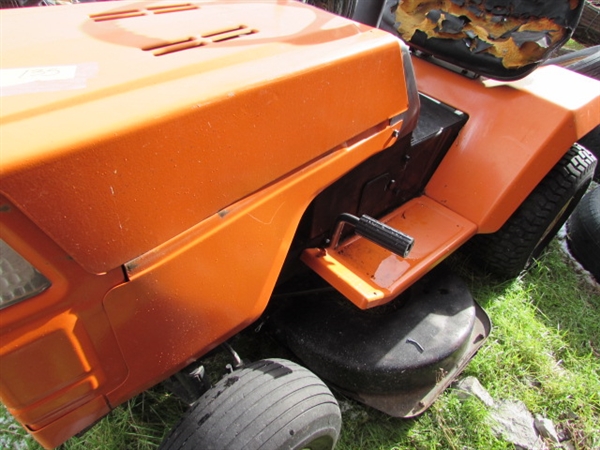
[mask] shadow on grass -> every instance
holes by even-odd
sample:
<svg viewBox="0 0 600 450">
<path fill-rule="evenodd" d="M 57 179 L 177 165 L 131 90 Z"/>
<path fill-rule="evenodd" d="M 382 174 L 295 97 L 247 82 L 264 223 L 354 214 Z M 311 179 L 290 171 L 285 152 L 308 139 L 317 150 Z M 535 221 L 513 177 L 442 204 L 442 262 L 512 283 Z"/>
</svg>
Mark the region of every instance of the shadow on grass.
<svg viewBox="0 0 600 450">
<path fill-rule="evenodd" d="M 531 291 L 533 304 L 537 307 L 539 320 L 547 325 L 561 331 L 563 340 L 567 342 L 570 349 L 580 357 L 585 357 L 591 353 L 600 358 L 600 293 L 600 289 L 585 280 L 585 275 L 575 270 L 573 265 L 569 263 L 556 242 L 544 256 L 543 263 L 535 266 L 531 272 L 523 280 L 525 289 Z"/>
<path fill-rule="evenodd" d="M 476 300 L 484 309 L 493 308 L 496 303 L 501 301 L 515 289 L 515 282 L 518 288 L 536 309 L 535 318 L 546 326 L 559 331 L 570 349 L 579 357 L 585 357 L 591 353 L 600 358 L 600 288 L 586 280 L 587 276 L 571 262 L 560 246 L 559 241 L 555 239 L 537 263 L 518 279 L 500 280 L 471 266 L 463 255 L 453 255 L 448 262 L 457 273 L 466 280 Z"/>
<path fill-rule="evenodd" d="M 493 306 L 495 302 L 501 301 L 514 287 L 515 282 L 519 284 L 518 288 L 536 309 L 535 316 L 545 326 L 558 331 L 569 350 L 579 357 L 587 357 L 590 353 L 600 358 L 600 289 L 586 280 L 587 276 L 574 266 L 560 247 L 559 242 L 555 240 L 537 263 L 517 280 L 499 281 L 490 276 L 468 268 L 466 261 L 460 270 L 463 277 L 468 277 L 473 294 L 484 309 Z"/>
</svg>

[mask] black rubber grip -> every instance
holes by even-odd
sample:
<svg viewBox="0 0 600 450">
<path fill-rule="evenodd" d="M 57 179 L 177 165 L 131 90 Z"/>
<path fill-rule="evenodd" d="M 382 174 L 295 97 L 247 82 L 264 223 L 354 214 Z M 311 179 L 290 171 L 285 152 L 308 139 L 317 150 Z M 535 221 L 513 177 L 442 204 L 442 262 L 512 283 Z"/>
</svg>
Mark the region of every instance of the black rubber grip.
<svg viewBox="0 0 600 450">
<path fill-rule="evenodd" d="M 406 259 L 412 247 L 414 242 L 413 238 L 367 215 L 363 215 L 355 225 L 356 229 L 356 233 L 390 251 Z"/>
</svg>

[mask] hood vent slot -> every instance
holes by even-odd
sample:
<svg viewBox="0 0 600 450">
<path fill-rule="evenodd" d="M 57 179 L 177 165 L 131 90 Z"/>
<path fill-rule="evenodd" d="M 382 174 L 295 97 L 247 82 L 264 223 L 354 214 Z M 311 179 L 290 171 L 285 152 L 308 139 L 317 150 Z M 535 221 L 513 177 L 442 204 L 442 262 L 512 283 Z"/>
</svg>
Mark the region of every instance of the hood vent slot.
<svg viewBox="0 0 600 450">
<path fill-rule="evenodd" d="M 196 5 L 187 3 L 185 4 L 178 4 L 166 5 L 147 7 L 148 10 L 155 14 L 163 14 L 167 13 L 184 11 L 196 9 L 200 8 Z"/>
<path fill-rule="evenodd" d="M 189 49 L 222 42 L 257 33 L 259 30 L 252 29 L 244 25 L 226 28 L 204 33 L 198 36 L 193 36 L 175 40 L 159 42 L 142 48 L 142 50 L 153 52 L 154 56 L 160 56 Z"/>
<path fill-rule="evenodd" d="M 171 53 L 206 45 L 210 42 L 201 40 L 194 37 L 190 37 L 184 39 L 156 44 L 148 47 L 143 48 L 144 51 L 153 51 L 154 56 L 162 56 Z"/>
<path fill-rule="evenodd" d="M 244 25 L 239 25 L 241 26 L 230 28 L 226 28 L 203 34 L 201 38 L 207 38 L 214 43 L 237 38 L 246 35 L 253 34 L 258 31 L 251 29 Z"/>
<path fill-rule="evenodd" d="M 143 10 L 134 9 L 136 10 L 122 10 L 117 12 L 94 14 L 89 17 L 96 22 L 99 22 L 113 20 L 135 17 L 144 16 L 145 14 Z"/>
<path fill-rule="evenodd" d="M 170 4 L 154 6 L 151 6 L 147 8 L 123 10 L 111 12 L 95 14 L 90 15 L 90 18 L 96 22 L 100 22 L 137 17 L 154 14 L 164 14 L 174 12 L 178 12 L 190 10 L 199 9 L 197 5 L 186 3 L 180 4 Z"/>
</svg>

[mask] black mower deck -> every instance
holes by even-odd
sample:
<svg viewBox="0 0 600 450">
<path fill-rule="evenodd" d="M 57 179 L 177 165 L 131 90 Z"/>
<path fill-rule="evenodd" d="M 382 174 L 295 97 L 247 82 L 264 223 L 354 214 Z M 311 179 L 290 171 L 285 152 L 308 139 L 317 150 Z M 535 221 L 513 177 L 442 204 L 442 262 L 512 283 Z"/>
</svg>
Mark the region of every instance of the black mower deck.
<svg viewBox="0 0 600 450">
<path fill-rule="evenodd" d="M 319 292 L 303 296 L 281 294 L 275 303 L 281 307 L 271 312 L 270 318 L 278 337 L 309 368 L 339 391 L 361 402 L 395 417 L 413 417 L 423 412 L 456 377 L 489 335 L 491 324 L 486 314 L 476 303 L 462 280 L 445 268 L 437 268 L 389 304 L 370 310 L 360 310 L 335 291 L 326 289 Z"/>
</svg>

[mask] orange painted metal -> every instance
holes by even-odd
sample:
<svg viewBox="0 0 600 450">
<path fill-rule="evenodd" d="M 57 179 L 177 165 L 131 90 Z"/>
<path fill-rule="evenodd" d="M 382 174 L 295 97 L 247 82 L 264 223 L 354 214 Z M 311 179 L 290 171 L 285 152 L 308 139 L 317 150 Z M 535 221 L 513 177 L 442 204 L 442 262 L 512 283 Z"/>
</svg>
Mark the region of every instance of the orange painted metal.
<svg viewBox="0 0 600 450">
<path fill-rule="evenodd" d="M 236 203 L 203 221 L 183 234 L 128 264 L 130 282 L 116 288 L 106 296 L 104 305 L 132 375 L 125 383 L 109 395 L 111 403 L 118 403 L 128 398 L 133 390 L 143 390 L 161 380 L 175 368 L 181 368 L 256 320 L 265 309 L 302 215 L 311 199 L 323 189 L 323 179 L 336 179 L 369 156 L 392 143 L 394 128 L 381 125 L 292 175 Z"/>
<path fill-rule="evenodd" d="M 0 399 L 10 412 L 48 447 L 56 446 L 65 439 L 43 430 L 65 415 L 77 416 L 75 432 L 90 424 L 109 411 L 105 395 L 124 381 L 128 375 L 128 370 L 102 304 L 102 300 L 108 291 L 124 281 L 124 274 L 120 268 L 100 276 L 90 274 L 84 270 L 4 197 L 0 196 L 0 237 L 49 279 L 53 285 L 41 294 L 0 310 Z M 89 404 L 97 405 L 90 410 Z M 64 430 L 59 434 L 65 436 Z"/>
<path fill-rule="evenodd" d="M 335 179 L 371 155 L 392 144 L 401 122 L 392 127 L 384 124 L 371 129 L 290 176 L 228 207 L 159 247 L 126 264 L 129 281 L 125 282 L 120 268 L 106 275 L 93 275 L 84 271 L 12 206 L 9 220 L 3 217 L 2 237 L 52 280 L 53 286 L 39 296 L 0 311 L 0 393 L 11 413 L 26 426 L 40 443 L 48 448 L 54 447 L 107 413 L 109 409 L 163 380 L 256 320 L 265 308 L 299 221 L 307 205 L 323 188 L 322 179 Z M 55 252 L 36 256 L 38 247 L 51 246 Z M 46 377 L 40 378 L 39 365 L 45 368 Z M 79 281 L 61 287 L 66 279 Z M 5 227 L 11 225 L 11 219 L 18 234 Z M 19 246 L 19 236 L 28 240 Z M 53 274 L 57 266 L 63 271 Z M 58 310 L 53 301 L 60 302 Z"/>
<path fill-rule="evenodd" d="M 303 261 L 360 308 L 365 309 L 389 302 L 477 232 L 486 233 L 497 231 L 574 142 L 600 123 L 600 82 L 557 67 L 545 67 L 517 82 L 501 83 L 490 80 L 470 79 L 418 58 L 413 58 L 419 90 L 468 114 L 469 120 L 426 187 L 426 195 L 409 202 L 381 220 L 415 238 L 414 251 L 405 260 L 355 235 L 336 249 L 306 249 L 302 256 Z M 427 207 L 420 212 L 415 206 L 424 203 Z"/>
<path fill-rule="evenodd" d="M 399 44 L 392 36 L 294 2 L 205 2 L 192 3 L 197 9 L 157 14 L 151 9 L 162 2 L 104 2 L 60 9 L 39 9 L 27 17 L 36 34 L 48 37 L 31 48 L 22 29 L 24 11 L 3 11 L 3 69 L 39 67 L 19 75 L 26 78 L 62 77 L 34 82 L 29 88 L 49 90 L 3 97 L 0 137 L 3 143 L 2 191 L 80 264 L 91 273 L 103 273 L 162 244 L 230 204 L 323 155 L 341 143 L 407 109 Z M 237 28 L 241 24 L 255 31 L 236 39 L 220 41 L 161 56 L 145 50 L 160 43 Z M 97 15 L 133 9 L 141 11 L 143 16 L 97 21 Z"/>
<path fill-rule="evenodd" d="M 0 397 L 10 410 L 45 447 L 54 447 L 85 428 L 120 403 L 169 376 L 253 322 L 264 311 L 300 220 L 310 202 L 327 186 L 394 142 L 403 122 L 389 123 L 409 108 L 399 42 L 389 34 L 336 17 L 294 1 L 199 1 L 176 5 L 162 2 L 106 2 L 61 8 L 2 11 L 2 65 L 0 237 L 53 282 L 51 287 L 37 296 L 0 310 Z M 348 290 L 347 295 L 363 308 L 387 301 L 443 259 L 473 233 L 496 230 L 575 139 L 597 123 L 599 96 L 581 94 L 573 87 L 571 98 L 560 98 L 549 88 L 536 87 L 552 79 L 597 90 L 598 84 L 550 67 L 516 85 L 491 87 L 416 60 L 418 82 L 422 91 L 470 114 L 470 120 L 427 187 L 427 196 L 408 203 L 388 217 L 391 224 L 417 237 L 411 260 L 401 261 L 362 242 L 344 243 L 345 284 L 353 282 L 354 262 L 369 254 L 364 283 L 376 283 L 382 297 L 364 300 Z M 395 270 L 407 262 L 408 270 Z"/>
<path fill-rule="evenodd" d="M 600 123 L 600 82 L 559 67 L 549 66 L 540 68 L 522 80 L 509 83 L 500 83 L 489 80 L 472 80 L 417 58 L 413 59 L 419 90 L 468 114 L 470 118 L 427 186 L 425 194 L 478 225 L 479 234 L 497 231 L 541 180 L 576 141 Z"/>
<path fill-rule="evenodd" d="M 45 448 L 54 448 L 88 427 L 110 412 L 110 407 L 107 403 L 105 398 L 101 397 L 97 397 L 87 403 L 64 415 L 47 426 L 39 430 L 28 430 L 33 437 Z"/>
<path fill-rule="evenodd" d="M 399 43 L 387 33 L 368 28 L 296 2 L 199 2 L 166 10 L 163 2 L 109 2 L 60 8 L 2 11 L 2 67 L 13 84 L 3 86 L 2 106 L 1 237 L 53 283 L 43 294 L 0 310 L 0 396 L 9 409 L 44 447 L 54 447 L 94 422 L 112 408 L 178 370 L 254 321 L 264 310 L 300 220 L 308 204 L 322 189 L 374 154 L 394 143 L 403 121 L 389 122 L 409 108 Z"/>
<path fill-rule="evenodd" d="M 414 238 L 414 245 L 408 257 L 403 258 L 359 236 L 348 239 L 336 248 L 314 249 L 306 249 L 301 257 L 304 262 L 361 309 L 367 309 L 389 302 L 438 264 L 467 240 L 475 234 L 477 228 L 474 224 L 429 198 L 422 196 L 408 202 L 380 220 L 392 227 L 405 233 Z"/>
</svg>

